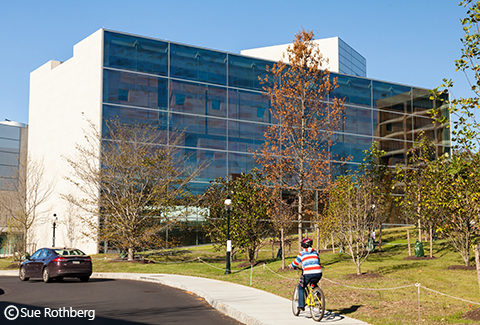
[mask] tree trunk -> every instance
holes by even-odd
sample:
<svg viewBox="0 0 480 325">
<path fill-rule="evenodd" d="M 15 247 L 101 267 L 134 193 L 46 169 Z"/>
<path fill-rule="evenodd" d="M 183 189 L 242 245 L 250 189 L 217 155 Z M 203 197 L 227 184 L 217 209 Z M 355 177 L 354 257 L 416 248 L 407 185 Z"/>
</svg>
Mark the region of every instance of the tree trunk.
<svg viewBox="0 0 480 325">
<path fill-rule="evenodd" d="M 430 235 L 430 258 L 434 257 L 433 256 L 433 231 L 431 225 L 429 229 Z"/>
<path fill-rule="evenodd" d="M 479 249 L 478 245 L 475 245 L 475 258 L 477 274 L 477 279 L 479 286 L 479 290 L 480 288 L 480 264 Z"/>
<path fill-rule="evenodd" d="M 332 242 L 332 252 L 335 253 L 334 239 L 333 232 L 331 236 Z"/>
<path fill-rule="evenodd" d="M 422 242 L 421 229 L 421 222 L 419 218 L 418 221 L 418 238 L 419 242 Z"/>
<path fill-rule="evenodd" d="M 382 224 L 380 223 L 379 235 L 378 239 L 379 237 L 379 251 L 382 251 Z"/>
<path fill-rule="evenodd" d="M 411 255 L 411 251 L 410 236 L 409 230 L 407 227 L 407 237 L 408 253 L 410 257 Z"/>
<path fill-rule="evenodd" d="M 128 248 L 128 260 L 131 261 L 134 259 L 134 252 L 133 248 Z"/>
<path fill-rule="evenodd" d="M 298 197 L 298 205 L 299 203 L 298 210 L 298 251 L 301 251 L 302 249 L 301 245 L 302 237 L 302 196 L 299 192 Z"/>
<path fill-rule="evenodd" d="M 285 251 L 284 234 L 284 230 L 285 229 L 281 228 L 281 247 L 282 263 L 282 269 L 285 269 Z"/>
</svg>

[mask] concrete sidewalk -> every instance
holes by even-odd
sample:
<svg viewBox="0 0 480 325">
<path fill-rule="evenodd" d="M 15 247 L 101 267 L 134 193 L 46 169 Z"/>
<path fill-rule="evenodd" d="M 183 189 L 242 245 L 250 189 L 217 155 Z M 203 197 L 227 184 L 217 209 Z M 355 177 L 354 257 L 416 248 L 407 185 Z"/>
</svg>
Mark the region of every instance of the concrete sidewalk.
<svg viewBox="0 0 480 325">
<path fill-rule="evenodd" d="M 204 278 L 167 274 L 112 273 L 94 273 L 91 278 L 103 278 L 133 280 L 157 283 L 185 290 L 205 299 L 211 305 L 218 310 L 231 317 L 245 324 L 260 325 L 314 324 L 308 308 L 297 317 L 292 314 L 290 300 L 261 290 L 233 283 Z M 319 324 L 359 325 L 368 323 L 350 318 L 336 313 L 327 312 Z M 0 271 L 0 276 L 18 276 L 18 271 Z"/>
</svg>

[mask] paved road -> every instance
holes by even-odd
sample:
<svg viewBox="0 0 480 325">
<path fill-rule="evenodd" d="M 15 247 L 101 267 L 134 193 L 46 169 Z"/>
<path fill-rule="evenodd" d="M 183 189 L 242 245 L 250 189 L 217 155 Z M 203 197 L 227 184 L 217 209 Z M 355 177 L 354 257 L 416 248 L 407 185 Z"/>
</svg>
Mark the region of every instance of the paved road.
<svg viewBox="0 0 480 325">
<path fill-rule="evenodd" d="M 46 284 L 39 280 L 31 280 L 27 282 L 22 282 L 16 277 L 0 276 L 0 324 L 110 324 L 175 324 L 236 325 L 240 323 L 212 308 L 205 300 L 185 291 L 154 283 L 125 280 L 101 279 L 92 279 L 86 283 L 82 283 L 75 279 L 66 279 L 62 283 L 54 282 Z M 14 320 L 8 321 L 6 317 L 14 317 L 18 314 L 20 316 Z M 72 317 L 75 312 L 77 317 Z"/>
</svg>

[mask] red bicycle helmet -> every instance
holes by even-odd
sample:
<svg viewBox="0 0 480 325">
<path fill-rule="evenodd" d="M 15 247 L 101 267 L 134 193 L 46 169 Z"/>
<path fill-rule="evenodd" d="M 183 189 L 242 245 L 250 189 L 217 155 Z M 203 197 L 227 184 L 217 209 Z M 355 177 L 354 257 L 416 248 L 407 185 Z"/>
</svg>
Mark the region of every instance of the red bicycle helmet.
<svg viewBox="0 0 480 325">
<path fill-rule="evenodd" d="M 313 241 L 312 240 L 308 238 L 304 238 L 301 242 L 301 246 L 304 248 L 312 247 L 313 243 Z"/>
</svg>

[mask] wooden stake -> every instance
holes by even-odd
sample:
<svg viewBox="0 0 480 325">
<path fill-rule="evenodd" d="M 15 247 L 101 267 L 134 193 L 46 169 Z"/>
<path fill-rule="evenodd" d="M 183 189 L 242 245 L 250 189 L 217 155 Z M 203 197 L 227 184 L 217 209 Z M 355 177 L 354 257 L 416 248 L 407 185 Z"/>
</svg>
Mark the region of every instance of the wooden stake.
<svg viewBox="0 0 480 325">
<path fill-rule="evenodd" d="M 479 290 L 480 288 L 480 263 L 479 250 L 478 245 L 475 245 L 475 258 L 477 274 L 477 278 L 479 285 Z"/>
<path fill-rule="evenodd" d="M 410 257 L 411 255 L 411 250 L 410 237 L 409 230 L 407 227 L 407 237 L 408 249 L 408 253 Z"/>
</svg>

